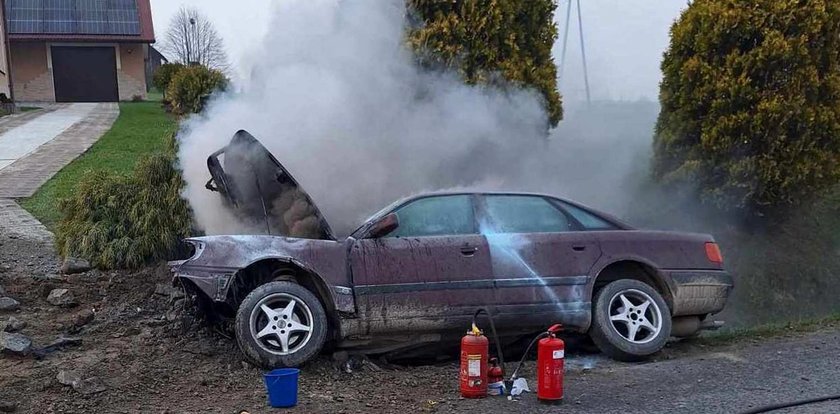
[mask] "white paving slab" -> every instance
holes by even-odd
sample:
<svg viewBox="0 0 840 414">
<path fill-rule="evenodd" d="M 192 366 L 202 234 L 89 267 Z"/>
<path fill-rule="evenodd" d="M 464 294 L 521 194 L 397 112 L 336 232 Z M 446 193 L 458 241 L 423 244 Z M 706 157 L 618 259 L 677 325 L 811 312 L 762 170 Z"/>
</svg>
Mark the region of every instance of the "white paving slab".
<svg viewBox="0 0 840 414">
<path fill-rule="evenodd" d="M 61 109 L 40 116 L 20 126 L 10 130 L 0 135 L 0 170 L 33 152 L 41 146 L 51 141 L 73 125 L 85 118 L 97 107 L 97 103 L 75 103 Z"/>
</svg>

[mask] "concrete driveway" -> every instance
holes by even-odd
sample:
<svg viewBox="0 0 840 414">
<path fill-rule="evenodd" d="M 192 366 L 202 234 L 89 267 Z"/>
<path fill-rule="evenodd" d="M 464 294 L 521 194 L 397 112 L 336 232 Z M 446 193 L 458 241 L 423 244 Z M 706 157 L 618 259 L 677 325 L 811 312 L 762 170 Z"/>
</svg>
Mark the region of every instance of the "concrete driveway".
<svg viewBox="0 0 840 414">
<path fill-rule="evenodd" d="M 41 110 L 0 119 L 0 198 L 21 198 L 30 197 L 37 189 L 62 168 L 85 151 L 94 143 L 111 127 L 119 112 L 117 104 L 111 103 L 77 103 L 52 105 Z"/>
<path fill-rule="evenodd" d="M 119 114 L 119 106 L 115 103 L 74 103 L 70 104 L 46 104 L 39 110 L 0 118 L 0 230 L 40 239 L 51 238 L 51 234 L 30 215 L 15 203 L 14 199 L 30 197 L 55 174 L 93 145 L 103 134 L 109 130 Z"/>
</svg>

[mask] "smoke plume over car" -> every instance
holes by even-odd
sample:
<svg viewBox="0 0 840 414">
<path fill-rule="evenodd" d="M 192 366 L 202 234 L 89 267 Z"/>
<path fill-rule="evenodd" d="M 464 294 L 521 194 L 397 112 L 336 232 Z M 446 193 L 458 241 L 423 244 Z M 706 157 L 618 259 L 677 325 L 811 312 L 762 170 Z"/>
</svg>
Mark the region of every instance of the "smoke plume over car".
<svg viewBox="0 0 840 414">
<path fill-rule="evenodd" d="M 403 43 L 406 19 L 405 6 L 401 1 L 372 2 L 302 1 L 279 2 L 275 7 L 271 33 L 262 41 L 263 60 L 241 92 L 216 98 L 205 113 L 190 120 L 180 138 L 180 159 L 187 185 L 185 196 L 191 201 L 198 224 L 209 234 L 259 231 L 228 215 L 219 197 L 203 188 L 208 177 L 206 157 L 227 144 L 236 131 L 244 128 L 258 138 L 308 191 L 338 235 L 347 235 L 362 219 L 395 199 L 420 191 L 458 187 L 564 192 L 563 188 L 588 187 L 597 176 L 583 171 L 611 170 L 606 153 L 601 160 L 581 160 L 569 151 L 569 141 L 577 138 L 563 136 L 562 128 L 546 139 L 547 118 L 537 94 L 529 90 L 499 90 L 464 85 L 454 73 L 429 72 L 418 67 Z M 585 194 L 567 194 L 588 201 Z M 569 183 L 582 177 L 587 184 Z"/>
</svg>

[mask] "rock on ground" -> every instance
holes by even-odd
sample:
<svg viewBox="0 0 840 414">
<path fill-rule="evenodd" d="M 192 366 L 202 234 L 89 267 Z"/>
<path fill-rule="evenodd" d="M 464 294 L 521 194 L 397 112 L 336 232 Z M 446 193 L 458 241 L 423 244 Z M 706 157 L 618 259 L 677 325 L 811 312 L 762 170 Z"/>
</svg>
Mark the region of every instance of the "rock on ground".
<svg viewBox="0 0 840 414">
<path fill-rule="evenodd" d="M 107 390 L 107 386 L 105 384 L 101 379 L 97 377 L 85 379 L 72 388 L 78 392 L 83 395 L 91 395 L 103 392 Z"/>
<path fill-rule="evenodd" d="M 85 260 L 69 257 L 64 260 L 61 269 L 62 273 L 67 274 L 74 274 L 83 273 L 91 270 L 91 266 L 89 262 Z"/>
<path fill-rule="evenodd" d="M 6 322 L 2 324 L 2 328 L 0 328 L 0 332 L 7 332 L 12 333 L 20 331 L 26 328 L 28 324 L 24 321 L 22 321 L 16 317 L 12 316 Z"/>
<path fill-rule="evenodd" d="M 4 353 L 19 356 L 26 356 L 30 354 L 32 350 L 32 343 L 29 338 L 21 334 L 13 333 L 0 332 L 0 350 Z"/>
<path fill-rule="evenodd" d="M 107 388 L 101 378 L 95 377 L 84 379 L 82 377 L 78 372 L 62 370 L 58 374 L 56 378 L 61 385 L 70 386 L 76 391 L 83 395 L 91 395 L 105 391 Z"/>
<path fill-rule="evenodd" d="M 75 315 L 72 326 L 76 330 L 80 329 L 94 320 L 95 315 L 93 311 L 89 309 L 85 309 Z"/>
<path fill-rule="evenodd" d="M 47 301 L 53 305 L 63 307 L 72 307 L 78 304 L 73 294 L 67 289 L 54 289 L 48 294 Z"/>
<path fill-rule="evenodd" d="M 17 311 L 20 307 L 20 303 L 17 301 L 9 297 L 0 297 L 0 311 Z"/>
<path fill-rule="evenodd" d="M 56 378 L 59 383 L 66 386 L 73 386 L 81 381 L 81 376 L 77 371 L 62 370 L 57 374 Z"/>
</svg>

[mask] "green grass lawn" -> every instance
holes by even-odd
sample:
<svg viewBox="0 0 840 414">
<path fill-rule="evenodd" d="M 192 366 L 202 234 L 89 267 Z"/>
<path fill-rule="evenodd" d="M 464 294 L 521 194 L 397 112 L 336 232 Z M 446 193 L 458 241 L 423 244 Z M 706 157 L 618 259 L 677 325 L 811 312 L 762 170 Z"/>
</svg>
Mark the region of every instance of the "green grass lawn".
<svg viewBox="0 0 840 414">
<path fill-rule="evenodd" d="M 163 93 L 159 91 L 155 88 L 151 88 L 151 89 L 147 94 L 147 101 L 155 101 L 159 102 L 163 100 Z"/>
<path fill-rule="evenodd" d="M 78 182 L 87 171 L 102 170 L 123 174 L 130 173 L 139 159 L 144 155 L 166 150 L 166 137 L 177 129 L 177 120 L 163 110 L 159 102 L 141 102 L 137 103 L 120 103 L 120 115 L 110 130 L 84 154 L 65 167 L 38 190 L 33 197 L 21 201 L 21 205 L 52 230 L 60 217 L 58 206 L 59 200 L 72 194 Z"/>
</svg>

